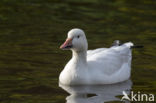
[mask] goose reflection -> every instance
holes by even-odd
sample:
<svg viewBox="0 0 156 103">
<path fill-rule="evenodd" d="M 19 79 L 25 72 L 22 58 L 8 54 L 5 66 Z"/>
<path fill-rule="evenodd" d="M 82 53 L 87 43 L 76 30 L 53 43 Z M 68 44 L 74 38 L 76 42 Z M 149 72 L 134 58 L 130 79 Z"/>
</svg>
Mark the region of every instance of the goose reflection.
<svg viewBox="0 0 156 103">
<path fill-rule="evenodd" d="M 131 80 L 127 80 L 127 81 L 121 83 L 106 85 L 98 85 L 94 86 L 96 85 L 90 86 L 66 86 L 59 84 L 60 87 L 69 93 L 70 93 L 70 96 L 67 96 L 66 99 L 67 103 L 102 103 L 112 101 L 120 101 L 121 99 L 115 96 L 123 95 L 122 92 L 125 91 L 126 91 L 127 94 L 129 94 L 129 92 L 132 86 L 132 82 Z"/>
</svg>

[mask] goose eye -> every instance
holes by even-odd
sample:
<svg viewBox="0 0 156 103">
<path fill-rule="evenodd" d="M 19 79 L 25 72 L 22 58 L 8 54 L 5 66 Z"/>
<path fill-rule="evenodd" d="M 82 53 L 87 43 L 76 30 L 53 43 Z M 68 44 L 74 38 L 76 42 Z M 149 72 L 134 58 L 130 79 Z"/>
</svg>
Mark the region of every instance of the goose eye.
<svg viewBox="0 0 156 103">
<path fill-rule="evenodd" d="M 78 34 L 77 38 L 81 37 L 79 36 Z"/>
</svg>

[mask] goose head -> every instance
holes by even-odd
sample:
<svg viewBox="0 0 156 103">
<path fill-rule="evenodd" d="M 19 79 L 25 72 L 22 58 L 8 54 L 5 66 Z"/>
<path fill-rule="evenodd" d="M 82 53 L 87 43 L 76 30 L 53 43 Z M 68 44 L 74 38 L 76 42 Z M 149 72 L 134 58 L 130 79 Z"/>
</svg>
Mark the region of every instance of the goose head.
<svg viewBox="0 0 156 103">
<path fill-rule="evenodd" d="M 70 50 L 77 51 L 77 52 L 86 51 L 88 49 L 88 45 L 87 40 L 85 34 L 83 30 L 79 29 L 75 28 L 77 29 L 73 29 L 68 32 L 68 35 L 66 40 L 60 47 L 60 49 L 66 50 Z"/>
</svg>

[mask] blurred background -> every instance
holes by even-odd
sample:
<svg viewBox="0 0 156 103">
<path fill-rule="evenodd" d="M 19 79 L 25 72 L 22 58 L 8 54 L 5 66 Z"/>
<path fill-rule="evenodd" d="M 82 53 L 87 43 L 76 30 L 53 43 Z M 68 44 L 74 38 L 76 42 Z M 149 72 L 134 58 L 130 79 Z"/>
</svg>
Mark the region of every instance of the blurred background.
<svg viewBox="0 0 156 103">
<path fill-rule="evenodd" d="M 65 65 L 71 57 L 71 51 L 63 51 L 58 48 L 63 43 L 66 38 L 68 31 L 73 28 L 80 28 L 84 30 L 88 39 L 89 49 L 93 49 L 101 47 L 111 47 L 113 40 L 120 40 L 123 42 L 131 41 L 135 44 L 145 46 L 141 49 L 133 49 L 132 74 L 131 78 L 133 83 L 132 91 L 141 91 L 144 93 L 151 93 L 156 94 L 156 46 L 156 0 L 82 0 L 12 0 L 1 0 L 0 5 L 0 103 L 64 103 L 67 95 L 69 95 L 65 91 L 58 87 L 58 77 Z"/>
</svg>

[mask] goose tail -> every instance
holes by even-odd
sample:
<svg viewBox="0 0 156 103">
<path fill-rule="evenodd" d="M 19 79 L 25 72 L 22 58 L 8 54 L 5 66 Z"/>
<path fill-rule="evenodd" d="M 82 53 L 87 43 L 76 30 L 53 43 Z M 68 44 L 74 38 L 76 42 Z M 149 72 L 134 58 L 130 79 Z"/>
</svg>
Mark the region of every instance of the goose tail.
<svg viewBox="0 0 156 103">
<path fill-rule="evenodd" d="M 135 45 L 131 42 L 127 42 L 129 43 L 125 43 L 125 45 L 132 49 L 135 48 L 143 48 L 145 46 L 141 45 Z"/>
<path fill-rule="evenodd" d="M 128 43 L 121 44 L 119 40 L 115 40 L 112 45 L 113 47 L 116 46 L 125 45 L 131 49 L 134 48 L 143 48 L 145 46 L 141 45 L 135 45 L 131 42 L 126 42 Z"/>
</svg>

